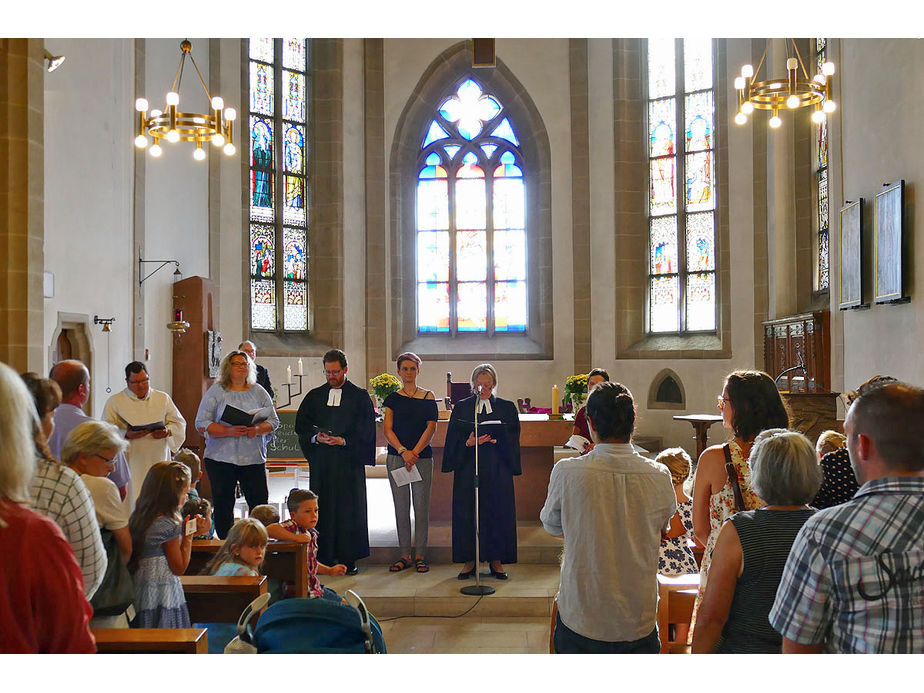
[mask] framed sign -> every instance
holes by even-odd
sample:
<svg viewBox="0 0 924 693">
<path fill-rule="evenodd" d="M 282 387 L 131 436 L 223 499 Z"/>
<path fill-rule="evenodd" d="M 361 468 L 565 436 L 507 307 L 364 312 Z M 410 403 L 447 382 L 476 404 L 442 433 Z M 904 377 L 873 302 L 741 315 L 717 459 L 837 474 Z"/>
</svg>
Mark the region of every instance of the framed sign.
<svg viewBox="0 0 924 693">
<path fill-rule="evenodd" d="M 842 310 L 862 306 L 862 235 L 861 231 L 862 221 L 862 198 L 854 202 L 850 202 L 840 210 L 839 279 L 839 286 L 840 290 L 838 307 Z"/>
<path fill-rule="evenodd" d="M 874 211 L 874 302 L 879 303 L 903 302 L 907 300 L 903 294 L 903 204 L 904 180 L 888 184 L 876 195 Z"/>
</svg>

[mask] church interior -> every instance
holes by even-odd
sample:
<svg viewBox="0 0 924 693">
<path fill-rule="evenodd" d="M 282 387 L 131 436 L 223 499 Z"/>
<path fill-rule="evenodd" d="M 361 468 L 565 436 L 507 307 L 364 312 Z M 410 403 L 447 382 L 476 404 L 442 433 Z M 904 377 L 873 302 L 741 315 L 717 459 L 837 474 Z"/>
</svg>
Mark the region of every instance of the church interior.
<svg viewBox="0 0 924 693">
<path fill-rule="evenodd" d="M 714 416 L 724 377 L 735 369 L 762 369 L 779 382 L 804 431 L 839 427 L 844 417 L 843 394 L 877 373 L 923 384 L 924 245 L 914 239 L 924 213 L 916 204 L 916 184 L 924 175 L 923 41 L 907 38 L 723 38 L 702 40 L 626 38 L 312 38 L 298 43 L 301 65 L 282 64 L 289 40 L 188 37 L 193 59 L 183 64 L 179 110 L 224 117 L 235 152 L 207 142 L 201 160 L 193 143 L 157 140 L 152 109 L 163 109 L 183 55 L 180 38 L 0 38 L 0 245 L 0 362 L 45 375 L 59 359 L 81 359 L 92 375 L 89 415 L 100 418 L 107 398 L 124 387 L 122 369 L 132 360 L 145 362 L 153 386 L 172 394 L 190 422 L 216 359 L 250 339 L 276 390 L 276 407 L 294 411 L 305 391 L 324 383 L 322 354 L 334 347 L 347 353 L 350 380 L 364 389 L 375 375 L 395 372 L 395 356 L 408 350 L 422 357 L 419 381 L 444 406 L 448 380 L 464 383 L 479 362 L 495 365 L 498 396 L 538 410 L 568 410 L 567 379 L 600 366 L 632 392 L 637 410 L 636 441 L 651 452 L 678 445 L 695 456 L 699 429 L 708 445 L 725 441 L 722 425 L 691 427 L 690 417 Z M 521 563 L 510 568 L 515 596 L 494 595 L 495 611 L 474 611 L 456 637 L 460 652 L 547 652 L 549 605 L 557 587 L 559 542 L 521 521 Z M 368 592 L 373 613 L 421 616 L 418 626 L 385 624 L 401 651 L 442 652 L 437 619 L 466 611 L 448 556 L 448 525 L 430 534 L 442 555 L 429 579 L 449 585 L 431 605 L 410 572 L 390 581 L 387 573 L 332 580 Z M 835 108 L 756 109 L 739 125 L 741 66 L 760 66 L 751 81 L 779 78 L 795 56 L 810 81 L 826 62 L 836 66 L 822 90 Z M 396 548 L 389 496 L 370 475 L 372 564 L 388 564 Z M 899 200 L 890 235 L 879 235 L 886 190 Z M 290 480 L 271 480 L 271 490 L 283 495 Z M 653 74 L 665 50 L 668 77 Z M 286 94 L 283 81 L 302 87 L 301 97 Z M 271 80 L 267 104 L 256 82 Z M 202 444 L 190 425 L 188 446 Z"/>
</svg>

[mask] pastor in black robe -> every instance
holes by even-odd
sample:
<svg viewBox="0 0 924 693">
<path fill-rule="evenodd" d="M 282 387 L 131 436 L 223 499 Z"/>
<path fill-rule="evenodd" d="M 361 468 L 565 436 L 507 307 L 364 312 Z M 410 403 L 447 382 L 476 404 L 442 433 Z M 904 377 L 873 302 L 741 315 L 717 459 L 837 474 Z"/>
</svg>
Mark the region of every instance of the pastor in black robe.
<svg viewBox="0 0 924 693">
<path fill-rule="evenodd" d="M 375 465 L 375 422 L 373 406 L 368 392 L 347 380 L 341 388 L 340 406 L 327 406 L 331 385 L 325 384 L 308 392 L 299 407 L 294 427 L 304 455 L 309 464 L 309 487 L 319 496 L 318 545 L 318 561 L 333 566 L 337 561 L 351 566 L 357 559 L 369 557 L 365 465 Z M 346 446 L 330 446 L 312 441 L 319 429 L 344 438 Z"/>
<path fill-rule="evenodd" d="M 520 450 L 520 424 L 517 406 L 512 402 L 491 396 L 490 401 L 492 413 L 479 413 L 479 435 L 489 433 L 496 442 L 479 445 L 479 517 L 480 539 L 479 558 L 483 561 L 499 561 L 504 564 L 515 563 L 517 558 L 516 513 L 513 476 L 521 475 Z M 458 564 L 475 560 L 475 527 L 474 506 L 475 446 L 467 447 L 464 443 L 474 431 L 474 410 L 476 397 L 472 396 L 457 403 L 453 408 L 446 436 L 442 468 L 443 472 L 453 472 L 452 527 L 452 560 Z M 500 420 L 500 424 L 482 426 L 481 422 Z"/>
</svg>

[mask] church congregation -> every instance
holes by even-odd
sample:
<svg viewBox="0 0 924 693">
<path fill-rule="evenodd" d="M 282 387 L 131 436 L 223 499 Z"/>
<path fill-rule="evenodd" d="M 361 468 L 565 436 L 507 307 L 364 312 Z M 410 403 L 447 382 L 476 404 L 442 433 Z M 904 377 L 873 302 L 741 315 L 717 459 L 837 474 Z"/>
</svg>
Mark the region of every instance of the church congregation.
<svg viewBox="0 0 924 693">
<path fill-rule="evenodd" d="M 0 110 L 29 137 L 0 133 L 0 206 L 4 210 L 0 358 L 0 653 L 198 652 L 445 652 L 437 641 L 391 647 L 400 621 L 473 616 L 515 632 L 519 617 L 533 617 L 519 650 L 470 639 L 457 651 L 568 654 L 924 654 L 924 306 L 924 244 L 912 242 L 924 208 L 913 203 L 922 163 L 924 88 L 904 71 L 924 60 L 922 41 L 896 38 L 718 38 L 312 39 L 0 38 Z M 92 156 L 74 133 L 73 108 L 81 109 L 98 145 Z M 359 640 L 323 642 L 331 618 L 349 624 Z M 243 636 L 233 625 L 255 598 L 260 604 Z"/>
</svg>

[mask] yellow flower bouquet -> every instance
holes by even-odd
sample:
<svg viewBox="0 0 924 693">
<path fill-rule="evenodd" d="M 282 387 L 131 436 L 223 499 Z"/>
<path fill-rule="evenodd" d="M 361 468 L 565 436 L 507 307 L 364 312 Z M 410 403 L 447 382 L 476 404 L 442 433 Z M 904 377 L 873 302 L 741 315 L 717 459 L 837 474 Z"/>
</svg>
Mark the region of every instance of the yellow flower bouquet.
<svg viewBox="0 0 924 693">
<path fill-rule="evenodd" d="M 381 403 L 389 395 L 401 389 L 402 383 L 398 377 L 392 374 L 382 373 L 372 378 L 369 382 L 374 394 Z"/>
<path fill-rule="evenodd" d="M 569 395 L 574 394 L 586 394 L 587 390 L 588 374 L 577 374 L 567 378 L 565 386 L 565 393 Z"/>
</svg>

